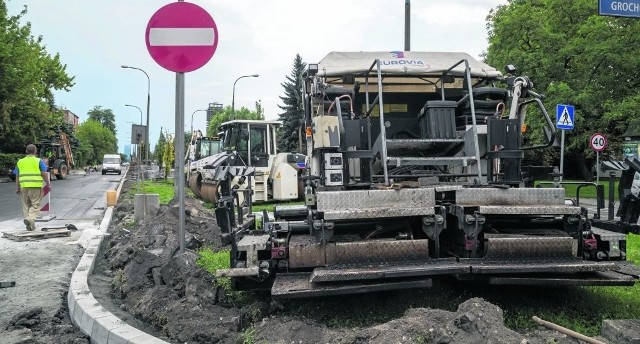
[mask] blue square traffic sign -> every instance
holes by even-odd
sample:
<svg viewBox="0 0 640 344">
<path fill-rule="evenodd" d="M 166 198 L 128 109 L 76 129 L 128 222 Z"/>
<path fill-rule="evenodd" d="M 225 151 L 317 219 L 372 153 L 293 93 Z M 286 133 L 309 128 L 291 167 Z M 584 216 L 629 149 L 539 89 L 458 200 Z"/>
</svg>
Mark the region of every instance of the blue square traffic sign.
<svg viewBox="0 0 640 344">
<path fill-rule="evenodd" d="M 621 1 L 617 0 L 599 0 L 599 14 L 606 16 L 627 17 L 631 17 L 640 18 L 640 0 L 625 0 Z"/>
<path fill-rule="evenodd" d="M 564 130 L 571 130 L 575 127 L 574 106 L 568 105 L 558 104 L 556 110 L 556 128 Z"/>
</svg>

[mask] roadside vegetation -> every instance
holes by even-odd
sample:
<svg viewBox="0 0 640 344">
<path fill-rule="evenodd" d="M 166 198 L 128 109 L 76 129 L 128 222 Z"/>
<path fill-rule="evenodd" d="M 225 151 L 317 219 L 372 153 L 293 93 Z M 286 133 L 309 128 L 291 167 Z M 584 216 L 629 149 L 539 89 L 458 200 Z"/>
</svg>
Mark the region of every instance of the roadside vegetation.
<svg viewBox="0 0 640 344">
<path fill-rule="evenodd" d="M 569 198 L 576 198 L 579 186 L 580 188 L 580 198 L 586 198 L 593 199 L 597 198 L 595 184 L 596 184 L 595 180 L 591 182 L 587 182 L 578 180 L 566 180 L 562 181 L 567 183 L 561 185 L 565 190 L 565 196 Z M 604 192 L 605 202 L 608 201 L 609 193 L 609 182 L 608 178 L 601 178 L 599 184 L 604 187 Z M 552 181 L 537 181 L 535 184 L 536 187 L 541 187 L 552 188 L 554 186 Z M 616 179 L 614 187 L 615 195 L 615 200 L 618 200 L 618 190 L 619 180 Z M 581 183 L 587 184 L 595 186 L 588 186 L 580 187 Z"/>
<path fill-rule="evenodd" d="M 159 200 L 161 205 L 167 205 L 174 195 L 174 189 L 173 180 L 161 181 L 157 181 L 145 180 L 144 182 L 136 181 L 128 192 L 132 196 L 139 193 L 154 194 L 159 194 Z"/>
</svg>

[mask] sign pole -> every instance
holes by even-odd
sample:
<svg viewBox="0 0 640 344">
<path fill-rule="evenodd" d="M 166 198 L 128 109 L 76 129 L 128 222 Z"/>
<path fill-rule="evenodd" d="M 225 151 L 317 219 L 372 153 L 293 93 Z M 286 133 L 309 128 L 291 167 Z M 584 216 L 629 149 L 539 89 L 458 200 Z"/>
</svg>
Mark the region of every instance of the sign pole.
<svg viewBox="0 0 640 344">
<path fill-rule="evenodd" d="M 564 172 L 563 173 L 564 157 L 565 135 L 565 130 L 562 130 L 561 135 L 561 143 L 560 162 L 560 182 L 564 181 L 563 180 L 563 176 Z"/>
<path fill-rule="evenodd" d="M 596 154 L 596 182 L 598 186 L 599 184 L 599 178 L 600 170 L 599 155 L 599 151 L 597 151 Z"/>
<path fill-rule="evenodd" d="M 178 145 L 178 149 L 174 150 L 176 155 L 174 160 L 177 167 L 177 172 L 174 176 L 174 180 L 178 193 L 174 193 L 174 197 L 178 196 L 179 210 L 179 233 L 180 253 L 185 253 L 185 231 L 184 202 L 185 197 L 184 182 L 184 164 L 181 157 L 184 156 L 184 116 L 185 104 L 184 93 L 185 77 L 184 72 L 176 72 L 176 111 L 175 130 L 176 140 L 173 141 Z M 181 2 L 185 0 L 177 0 Z"/>
<path fill-rule="evenodd" d="M 599 153 L 604 150 L 607 146 L 607 141 L 606 136 L 600 133 L 594 133 L 589 140 L 589 144 L 591 148 L 596 152 L 596 181 L 599 185 L 599 175 L 601 171 L 600 163 L 599 158 Z"/>
<path fill-rule="evenodd" d="M 151 56 L 159 65 L 168 70 L 176 73 L 175 114 L 175 147 L 174 200 L 177 199 L 179 206 L 179 226 L 180 254 L 185 252 L 185 222 L 184 207 L 185 189 L 184 166 L 184 148 L 185 134 L 184 130 L 185 90 L 185 77 L 184 73 L 193 71 L 205 65 L 213 55 L 217 47 L 218 39 L 217 25 L 209 13 L 197 5 L 181 0 L 171 3 L 160 8 L 149 20 L 145 34 L 145 40 L 147 48 Z"/>
<path fill-rule="evenodd" d="M 176 96 L 175 139 L 175 164 L 177 168 L 174 177 L 174 182 L 175 186 L 174 197 L 178 197 L 179 209 L 179 231 L 180 253 L 184 253 L 185 249 L 185 221 L 184 210 L 185 188 L 185 180 L 182 176 L 184 175 L 184 165 L 182 160 L 184 155 L 184 112 L 185 106 L 184 93 L 185 77 L 184 73 L 178 72 L 176 75 Z"/>
<path fill-rule="evenodd" d="M 560 165 L 560 174 L 559 181 L 562 182 L 564 177 L 564 158 L 565 136 L 565 131 L 573 129 L 575 125 L 574 108 L 573 106 L 561 104 L 556 104 L 556 128 L 563 130 L 561 134 L 561 138 Z"/>
</svg>

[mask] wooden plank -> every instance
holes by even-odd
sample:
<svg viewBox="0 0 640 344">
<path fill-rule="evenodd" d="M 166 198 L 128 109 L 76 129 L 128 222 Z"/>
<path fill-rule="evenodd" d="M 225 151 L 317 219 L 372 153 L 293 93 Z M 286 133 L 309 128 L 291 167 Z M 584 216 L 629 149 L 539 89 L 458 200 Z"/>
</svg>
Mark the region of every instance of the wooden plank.
<svg viewBox="0 0 640 344">
<path fill-rule="evenodd" d="M 56 237 L 69 236 L 71 235 L 71 231 L 67 229 L 54 229 L 56 230 L 40 231 L 29 231 L 23 230 L 2 232 L 3 237 L 16 241 L 20 241 L 35 240 L 51 238 Z"/>
</svg>

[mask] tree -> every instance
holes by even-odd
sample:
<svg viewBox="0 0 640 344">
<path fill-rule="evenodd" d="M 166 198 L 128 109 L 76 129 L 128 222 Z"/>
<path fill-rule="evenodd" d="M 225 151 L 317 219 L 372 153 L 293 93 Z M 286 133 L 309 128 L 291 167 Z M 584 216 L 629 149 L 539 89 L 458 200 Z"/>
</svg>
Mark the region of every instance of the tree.
<svg viewBox="0 0 640 344">
<path fill-rule="evenodd" d="M 154 155 L 154 157 L 158 163 L 159 167 L 162 168 L 164 160 L 164 158 L 163 160 L 165 147 L 167 141 L 161 127 L 159 138 L 155 146 Z"/>
<path fill-rule="evenodd" d="M 293 68 L 291 74 L 286 77 L 286 82 L 281 84 L 285 91 L 285 95 L 279 97 L 285 105 L 279 105 L 279 108 L 285 112 L 278 115 L 278 119 L 284 123 L 278 137 L 278 146 L 280 151 L 287 152 L 293 152 L 303 148 L 299 146 L 302 141 L 302 134 L 304 131 L 304 117 L 302 93 L 302 84 L 303 86 L 302 74 L 306 67 L 306 65 L 298 53 L 294 59 Z"/>
<path fill-rule="evenodd" d="M 165 180 L 166 180 L 170 170 L 174 164 L 174 144 L 173 137 L 167 133 L 166 138 L 166 142 L 164 146 L 163 162 L 164 168 L 164 176 Z"/>
<path fill-rule="evenodd" d="M 78 125 L 77 137 L 79 141 L 79 145 L 78 152 L 80 156 L 78 164 L 79 166 L 86 165 L 96 165 L 100 163 L 104 154 L 110 154 L 117 151 L 117 141 L 114 133 L 105 127 L 100 122 L 89 119 Z"/>
<path fill-rule="evenodd" d="M 0 0 L 0 138 L 0 151 L 7 152 L 24 152 L 24 147 L 29 143 L 38 143 L 43 136 L 49 136 L 51 132 L 43 132 L 43 128 L 53 128 L 62 124 L 62 112 L 54 106 L 53 90 L 69 90 L 73 85 L 73 78 L 66 74 L 66 65 L 62 64 L 58 54 L 52 56 L 47 52 L 40 36 L 34 37 L 31 32 L 31 24 L 20 25 L 20 20 L 27 12 L 27 6 L 17 15 L 9 17 L 5 0 Z"/>
<path fill-rule="evenodd" d="M 640 61 L 637 57 L 640 53 L 640 22 L 634 19 L 598 16 L 597 1 L 587 0 L 512 0 L 506 5 L 500 6 L 487 17 L 489 36 L 489 45 L 485 61 L 494 66 L 503 66 L 508 63 L 517 66 L 520 74 L 529 76 L 540 93 L 544 93 L 548 113 L 554 116 L 556 103 L 575 105 L 575 129 L 566 133 L 566 150 L 575 161 L 579 174 L 588 179 L 591 175 L 587 162 L 593 159 L 594 154 L 588 147 L 588 138 L 597 131 L 606 132 L 611 142 L 608 154 L 613 155 L 620 151 L 621 141 L 620 135 L 624 132 L 629 122 L 640 117 Z M 529 128 L 528 139 L 534 141 L 542 139 L 542 119 L 539 114 L 530 113 L 525 120 Z"/>
<path fill-rule="evenodd" d="M 103 109 L 102 106 L 94 106 L 88 113 L 88 118 L 92 120 L 96 121 L 100 123 L 116 135 L 117 133 L 115 123 L 115 115 L 111 109 Z"/>
<path fill-rule="evenodd" d="M 226 106 L 223 110 L 213 115 L 209 123 L 207 131 L 207 136 L 214 137 L 218 136 L 219 127 L 223 123 L 235 119 L 258 120 L 264 120 L 264 113 L 260 100 L 255 103 L 256 109 L 252 111 L 242 106 L 239 110 L 236 110 L 234 114 L 230 106 Z"/>
</svg>

